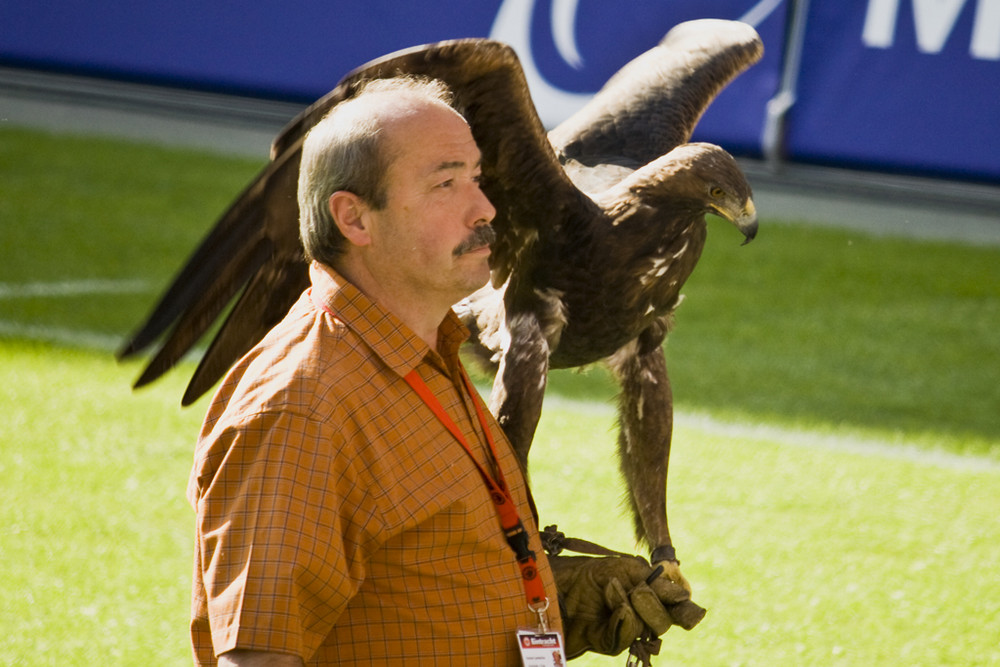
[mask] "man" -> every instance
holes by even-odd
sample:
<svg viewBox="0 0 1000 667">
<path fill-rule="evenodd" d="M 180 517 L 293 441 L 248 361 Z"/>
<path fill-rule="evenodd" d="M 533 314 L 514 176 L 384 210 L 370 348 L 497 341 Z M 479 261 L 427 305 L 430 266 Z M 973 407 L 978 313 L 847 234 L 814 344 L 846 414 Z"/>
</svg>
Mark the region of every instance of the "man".
<svg viewBox="0 0 1000 667">
<path fill-rule="evenodd" d="M 394 79 L 374 83 L 332 112 L 311 131 L 303 146 L 299 188 L 302 239 L 310 266 L 311 286 L 278 325 L 229 373 L 211 404 L 198 444 L 188 494 L 198 513 L 192 627 L 195 663 L 238 665 L 518 664 L 517 628 L 537 626 L 545 601 L 556 599 L 556 582 L 540 543 L 526 484 L 512 449 L 468 383 L 456 351 L 467 335 L 450 306 L 487 282 L 494 208 L 479 189 L 480 155 L 467 123 L 450 105 L 447 91 L 436 82 Z M 587 600 L 601 596 L 611 571 L 605 567 L 596 578 L 574 564 L 565 571 Z M 576 635 L 606 633 L 605 622 L 629 604 L 621 600 L 577 627 Z M 642 627 L 615 622 L 613 648 L 620 652 Z M 650 572 L 644 564 L 623 579 L 630 589 Z M 550 630 L 563 627 L 556 603 L 545 612 Z M 507 539 L 514 534 L 528 542 L 518 547 Z M 517 529 L 505 514 L 514 507 Z"/>
</svg>

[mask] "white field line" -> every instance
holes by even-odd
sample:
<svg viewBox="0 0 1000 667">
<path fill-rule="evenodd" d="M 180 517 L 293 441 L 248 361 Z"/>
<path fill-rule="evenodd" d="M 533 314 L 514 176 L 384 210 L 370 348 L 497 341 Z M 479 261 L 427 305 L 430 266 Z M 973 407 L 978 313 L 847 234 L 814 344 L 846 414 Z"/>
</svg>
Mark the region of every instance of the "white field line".
<svg viewBox="0 0 1000 667">
<path fill-rule="evenodd" d="M 937 468 L 980 473 L 1000 473 L 1000 462 L 993 458 L 982 456 L 956 454 L 949 452 L 932 450 L 903 442 L 892 442 L 872 436 L 868 437 L 858 435 L 825 433 L 763 423 L 738 423 L 719 420 L 702 413 L 686 413 L 678 410 L 675 414 L 675 426 L 701 431 L 705 433 L 743 441 L 755 441 L 841 453 L 848 453 L 914 463 Z M 615 405 L 611 402 L 570 399 L 550 395 L 545 398 L 545 405 L 579 412 L 583 414 L 614 418 L 616 413 Z"/>
<path fill-rule="evenodd" d="M 0 301 L 33 298 L 61 298 L 103 294 L 135 294 L 150 291 L 149 281 L 138 279 L 91 279 L 86 280 L 21 283 L 0 283 Z M 121 347 L 124 341 L 123 337 L 108 334 L 47 326 L 26 324 L 14 321 L 0 319 L 0 336 L 12 337 L 49 342 L 68 346 L 113 351 Z"/>
<path fill-rule="evenodd" d="M 719 421 L 705 414 L 678 414 L 675 422 L 679 425 L 696 429 L 712 434 L 743 440 L 755 440 L 789 446 L 826 450 L 832 452 L 858 454 L 866 456 L 903 461 L 939 468 L 962 471 L 1000 473 L 1000 461 L 990 457 L 957 454 L 941 450 L 935 450 L 901 442 L 892 442 L 871 436 L 826 433 L 760 423 L 746 424 Z"/>
<path fill-rule="evenodd" d="M 113 352 L 122 347 L 125 341 L 124 336 L 62 328 L 36 325 L 28 325 L 13 321 L 0 320 L 0 338 L 4 337 L 53 343 L 69 347 L 91 349 Z"/>
<path fill-rule="evenodd" d="M 120 280 L 102 279 L 92 280 L 22 283 L 0 283 L 0 299 L 37 298 L 78 296 L 94 294 L 129 294 L 140 293 L 150 290 L 148 281 L 137 279 Z"/>
<path fill-rule="evenodd" d="M 939 468 L 988 473 L 1000 473 L 1000 462 L 988 457 L 961 455 L 868 437 L 823 433 L 766 424 L 740 424 L 721 421 L 704 414 L 684 413 L 679 411 L 675 415 L 675 423 L 680 426 L 740 440 L 759 440 L 791 446 L 813 448 L 912 462 Z M 99 293 L 137 293 L 150 289 L 143 280 L 88 280 L 46 283 L 10 284 L 0 283 L 0 298 L 54 297 L 75 296 Z M 0 319 L 0 337 L 14 337 L 113 352 L 122 345 L 124 338 L 101 333 L 25 324 Z M 547 406 L 614 418 L 615 408 L 612 402 L 575 400 L 551 395 L 544 400 Z M 477 387 L 482 395 L 488 395 L 490 387 Z"/>
</svg>

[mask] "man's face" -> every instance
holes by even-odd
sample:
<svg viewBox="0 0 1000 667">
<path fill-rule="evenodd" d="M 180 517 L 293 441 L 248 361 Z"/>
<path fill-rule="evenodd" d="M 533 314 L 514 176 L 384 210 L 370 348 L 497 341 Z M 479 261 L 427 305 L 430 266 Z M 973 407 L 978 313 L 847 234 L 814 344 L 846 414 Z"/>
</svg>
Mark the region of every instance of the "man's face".
<svg viewBox="0 0 1000 667">
<path fill-rule="evenodd" d="M 370 267 L 384 285 L 432 302 L 450 306 L 485 284 L 489 278 L 489 245 L 482 232 L 497 212 L 479 188 L 480 152 L 465 121 L 450 109 L 441 105 L 428 105 L 388 127 L 385 144 L 393 160 L 386 174 L 387 204 L 382 210 L 368 212 L 371 243 L 369 257 Z"/>
</svg>

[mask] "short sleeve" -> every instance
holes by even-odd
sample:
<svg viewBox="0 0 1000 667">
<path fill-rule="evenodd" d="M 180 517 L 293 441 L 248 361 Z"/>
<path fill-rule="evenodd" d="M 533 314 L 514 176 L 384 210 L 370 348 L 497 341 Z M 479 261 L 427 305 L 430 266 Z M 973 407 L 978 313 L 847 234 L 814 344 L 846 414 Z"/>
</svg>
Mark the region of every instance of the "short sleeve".
<svg viewBox="0 0 1000 667">
<path fill-rule="evenodd" d="M 199 559 L 213 642 L 217 653 L 237 648 L 293 653 L 307 659 L 323 641 L 364 579 L 366 561 L 384 527 L 379 511 L 354 467 L 355 457 L 342 455 L 346 440 L 331 427 L 297 414 L 264 412 L 214 435 L 210 448 L 224 456 L 213 464 L 207 456 L 204 474 L 196 470 Z"/>
</svg>

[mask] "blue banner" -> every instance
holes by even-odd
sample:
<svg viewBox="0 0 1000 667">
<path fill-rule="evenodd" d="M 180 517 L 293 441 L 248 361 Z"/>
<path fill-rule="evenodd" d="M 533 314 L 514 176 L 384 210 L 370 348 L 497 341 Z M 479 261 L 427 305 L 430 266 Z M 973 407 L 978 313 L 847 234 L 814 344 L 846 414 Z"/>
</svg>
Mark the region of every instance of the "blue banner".
<svg viewBox="0 0 1000 667">
<path fill-rule="evenodd" d="M 697 131 L 699 139 L 715 141 L 738 153 L 758 153 L 764 106 L 774 91 L 780 65 L 785 13 L 782 0 L 704 0 L 700 2 L 607 3 L 602 0 L 500 0 L 472 3 L 462 0 L 440 0 L 433 3 L 363 0 L 276 2 L 204 2 L 200 0 L 175 0 L 169 3 L 136 0 L 126 3 L 87 3 L 49 0 L 36 3 L 4 3 L 0 8 L 0 58 L 6 62 L 143 81 L 309 102 L 327 93 L 347 71 L 387 53 L 414 45 L 460 37 L 491 37 L 514 45 L 525 67 L 542 120 L 551 127 L 574 111 L 625 63 L 656 44 L 675 24 L 695 17 L 751 20 L 763 34 L 768 55 L 715 103 Z"/>
<path fill-rule="evenodd" d="M 804 53 L 799 75 L 798 98 L 789 115 L 786 138 L 789 159 L 864 168 L 1000 181 L 1000 0 L 841 0 L 837 2 L 812 2 L 808 16 Z"/>
<path fill-rule="evenodd" d="M 169 3 L 136 0 L 126 3 L 94 3 L 42 0 L 32 3 L 0 3 L 0 63 L 19 65 L 308 103 L 326 93 L 349 70 L 397 49 L 457 37 L 491 37 L 514 45 L 521 59 L 542 119 L 551 128 L 581 105 L 621 66 L 658 42 L 676 23 L 695 18 L 739 19 L 756 26 L 766 46 L 764 59 L 732 83 L 711 106 L 695 132 L 695 139 L 719 143 L 737 155 L 763 156 L 769 103 L 779 91 L 788 46 L 796 37 L 789 29 L 792 0 L 663 0 L 656 2 L 609 3 L 604 0 L 440 0 L 430 3 L 371 0 L 227 1 L 175 0 Z M 801 63 L 792 62 L 798 73 L 796 96 L 779 138 L 786 158 L 796 161 L 947 176 L 1000 182 L 1000 72 L 1000 0 L 813 0 L 807 16 Z"/>
</svg>

